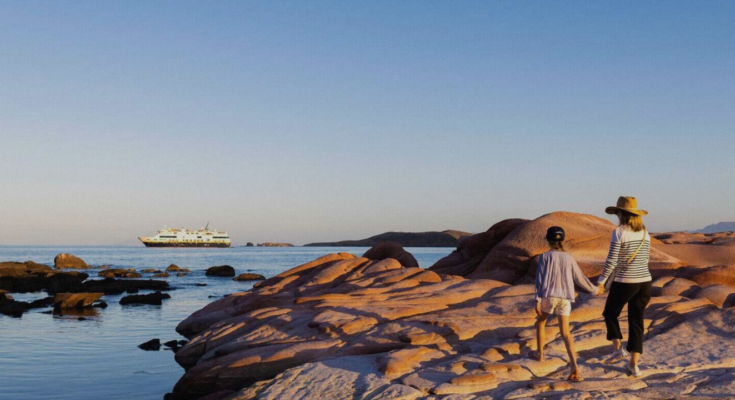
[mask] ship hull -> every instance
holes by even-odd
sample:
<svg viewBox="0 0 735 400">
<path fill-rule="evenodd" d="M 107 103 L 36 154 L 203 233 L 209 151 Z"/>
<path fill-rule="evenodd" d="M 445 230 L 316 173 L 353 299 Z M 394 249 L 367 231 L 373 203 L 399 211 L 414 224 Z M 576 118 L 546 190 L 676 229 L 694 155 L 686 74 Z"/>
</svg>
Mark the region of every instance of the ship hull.
<svg viewBox="0 0 735 400">
<path fill-rule="evenodd" d="M 150 243 L 142 242 L 147 247 L 170 247 L 193 248 L 203 248 L 201 247 L 210 248 L 229 248 L 231 244 L 223 243 Z"/>
</svg>

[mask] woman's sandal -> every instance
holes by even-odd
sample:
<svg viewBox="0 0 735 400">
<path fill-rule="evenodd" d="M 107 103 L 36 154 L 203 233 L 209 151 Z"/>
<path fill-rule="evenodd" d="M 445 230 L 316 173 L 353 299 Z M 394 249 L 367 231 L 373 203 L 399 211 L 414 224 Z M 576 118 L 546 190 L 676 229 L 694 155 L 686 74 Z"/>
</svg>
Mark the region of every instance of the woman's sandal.
<svg viewBox="0 0 735 400">
<path fill-rule="evenodd" d="M 577 373 L 572 373 L 568 378 L 569 381 L 578 382 L 582 382 L 585 380 Z"/>
<path fill-rule="evenodd" d="M 540 355 L 538 351 L 536 350 L 530 350 L 528 354 L 529 358 L 530 358 L 536 361 L 543 361 L 540 357 Z"/>
</svg>

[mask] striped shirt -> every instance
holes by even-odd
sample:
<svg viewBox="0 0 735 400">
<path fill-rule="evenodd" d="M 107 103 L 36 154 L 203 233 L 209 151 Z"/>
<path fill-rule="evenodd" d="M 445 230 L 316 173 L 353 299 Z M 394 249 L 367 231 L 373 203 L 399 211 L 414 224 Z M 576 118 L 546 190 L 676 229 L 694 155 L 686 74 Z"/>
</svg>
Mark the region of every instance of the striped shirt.
<svg viewBox="0 0 735 400">
<path fill-rule="evenodd" d="M 608 256 L 601 275 L 598 279 L 598 284 L 604 284 L 615 271 L 616 273 L 614 281 L 624 283 L 638 283 L 651 281 L 652 279 L 648 266 L 650 256 L 651 240 L 650 236 L 646 231 L 634 232 L 625 226 L 620 226 L 613 231 Z M 635 258 L 628 264 L 628 261 L 638 248 L 642 240 L 645 240 Z"/>
</svg>

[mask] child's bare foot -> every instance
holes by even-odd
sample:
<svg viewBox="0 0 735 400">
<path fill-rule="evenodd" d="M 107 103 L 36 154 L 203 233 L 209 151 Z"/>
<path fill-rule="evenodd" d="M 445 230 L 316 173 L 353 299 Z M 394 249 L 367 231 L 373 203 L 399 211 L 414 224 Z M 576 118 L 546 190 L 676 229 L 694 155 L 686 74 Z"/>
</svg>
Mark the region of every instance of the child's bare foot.
<svg viewBox="0 0 735 400">
<path fill-rule="evenodd" d="M 544 355 L 538 351 L 536 350 L 530 350 L 528 354 L 531 359 L 542 362 L 544 361 Z"/>
<path fill-rule="evenodd" d="M 579 370 L 579 368 L 576 368 L 572 370 L 572 372 L 568 378 L 568 380 L 576 382 L 580 382 L 584 381 L 584 379 L 581 374 Z"/>
</svg>

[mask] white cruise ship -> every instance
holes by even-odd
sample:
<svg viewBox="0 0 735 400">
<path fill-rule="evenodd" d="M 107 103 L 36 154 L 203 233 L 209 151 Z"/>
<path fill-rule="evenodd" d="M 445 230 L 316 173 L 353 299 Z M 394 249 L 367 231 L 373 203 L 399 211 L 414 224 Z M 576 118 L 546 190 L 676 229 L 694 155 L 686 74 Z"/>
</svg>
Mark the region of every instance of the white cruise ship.
<svg viewBox="0 0 735 400">
<path fill-rule="evenodd" d="M 199 230 L 194 230 L 174 228 L 164 228 L 158 231 L 157 235 L 150 237 L 139 237 L 139 240 L 147 247 L 230 247 L 231 243 L 228 233 L 224 231 L 208 230 L 208 226 Z"/>
</svg>

